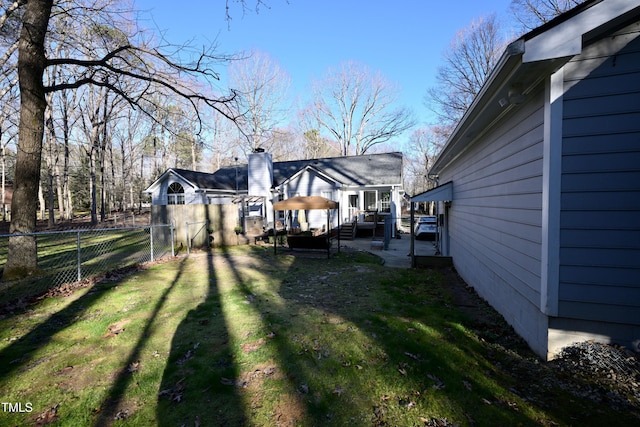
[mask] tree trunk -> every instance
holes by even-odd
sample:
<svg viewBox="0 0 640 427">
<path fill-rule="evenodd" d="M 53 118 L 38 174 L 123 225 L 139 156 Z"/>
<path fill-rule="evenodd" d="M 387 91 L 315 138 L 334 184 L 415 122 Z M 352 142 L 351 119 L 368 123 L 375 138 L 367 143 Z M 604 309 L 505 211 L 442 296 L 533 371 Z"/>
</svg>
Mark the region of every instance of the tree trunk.
<svg viewBox="0 0 640 427">
<path fill-rule="evenodd" d="M 6 154 L 5 147 L 6 146 L 2 145 L 1 150 L 1 181 L 2 179 L 1 186 L 1 190 L 2 212 L 2 222 L 6 222 L 6 215 L 7 211 L 6 206 L 6 200 L 5 187 L 6 185 L 5 181 L 6 159 Z"/>
<path fill-rule="evenodd" d="M 96 146 L 96 142 L 94 141 L 91 147 L 89 163 L 90 163 L 90 182 L 91 210 L 91 225 L 95 225 L 98 223 L 97 212 L 97 202 L 96 167 L 96 154 L 97 150 Z"/>
<path fill-rule="evenodd" d="M 47 142 L 47 162 L 48 194 L 48 225 L 51 229 L 55 224 L 54 199 L 53 176 L 53 167 L 57 160 L 55 145 L 57 144 L 57 140 L 53 118 L 53 112 L 51 107 L 45 110 L 45 125 L 48 131 L 45 138 Z M 52 98 L 51 94 L 48 94 L 45 99 L 48 105 L 52 106 Z"/>
<path fill-rule="evenodd" d="M 46 61 L 44 44 L 53 2 L 52 0 L 29 0 L 26 4 L 18 50 L 18 71 L 21 102 L 19 131 L 16 161 L 14 189 L 10 230 L 11 234 L 20 234 L 33 233 L 36 228 L 37 197 L 39 184 L 44 126 L 44 114 L 46 105 L 43 78 Z M 37 248 L 35 235 L 19 235 L 10 237 L 6 264 L 3 273 L 3 279 L 25 276 L 37 271 Z"/>
</svg>

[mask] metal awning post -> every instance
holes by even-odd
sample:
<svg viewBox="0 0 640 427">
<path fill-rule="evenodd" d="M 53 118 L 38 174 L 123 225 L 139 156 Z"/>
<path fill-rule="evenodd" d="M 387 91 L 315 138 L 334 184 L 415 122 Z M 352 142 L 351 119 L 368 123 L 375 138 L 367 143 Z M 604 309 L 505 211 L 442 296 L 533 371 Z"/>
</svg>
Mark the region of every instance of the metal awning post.
<svg viewBox="0 0 640 427">
<path fill-rule="evenodd" d="M 338 236 L 338 253 L 340 253 L 340 246 L 341 242 L 340 235 L 340 228 L 341 224 L 340 217 L 340 211 L 339 202 L 337 208 L 337 220 L 338 224 L 337 228 Z"/>
<path fill-rule="evenodd" d="M 415 208 L 415 203 L 410 201 L 410 250 L 411 264 L 411 268 L 416 268 L 415 255 L 415 232 L 414 228 Z"/>
<path fill-rule="evenodd" d="M 330 220 L 330 209 L 328 209 L 326 210 L 327 214 L 327 250 L 328 260 L 330 257 L 330 249 L 331 239 Z"/>
</svg>

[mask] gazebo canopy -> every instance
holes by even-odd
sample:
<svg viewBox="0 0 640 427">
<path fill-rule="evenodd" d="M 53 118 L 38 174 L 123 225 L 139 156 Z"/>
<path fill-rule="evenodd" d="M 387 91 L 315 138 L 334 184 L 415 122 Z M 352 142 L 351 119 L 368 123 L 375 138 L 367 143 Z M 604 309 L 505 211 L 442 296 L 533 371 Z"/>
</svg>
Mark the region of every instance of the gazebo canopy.
<svg viewBox="0 0 640 427">
<path fill-rule="evenodd" d="M 338 203 L 323 197 L 317 196 L 295 196 L 297 197 L 292 197 L 285 200 L 274 203 L 273 206 L 274 210 L 278 211 L 291 210 L 298 210 L 337 209 Z"/>
</svg>

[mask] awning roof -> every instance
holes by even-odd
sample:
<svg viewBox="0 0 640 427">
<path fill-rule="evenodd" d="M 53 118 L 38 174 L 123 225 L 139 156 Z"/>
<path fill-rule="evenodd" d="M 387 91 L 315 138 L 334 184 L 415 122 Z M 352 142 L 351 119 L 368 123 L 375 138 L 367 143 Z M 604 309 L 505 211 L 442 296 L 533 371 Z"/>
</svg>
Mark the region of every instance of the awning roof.
<svg viewBox="0 0 640 427">
<path fill-rule="evenodd" d="M 440 201 L 451 201 L 453 197 L 453 183 L 454 182 L 450 181 L 437 187 L 415 196 L 411 198 L 411 202 L 415 203 L 417 202 Z"/>
<path fill-rule="evenodd" d="M 285 200 L 274 203 L 273 206 L 274 210 L 278 211 L 289 210 L 302 210 L 329 209 L 337 209 L 339 203 L 319 196 L 296 196 Z"/>
</svg>

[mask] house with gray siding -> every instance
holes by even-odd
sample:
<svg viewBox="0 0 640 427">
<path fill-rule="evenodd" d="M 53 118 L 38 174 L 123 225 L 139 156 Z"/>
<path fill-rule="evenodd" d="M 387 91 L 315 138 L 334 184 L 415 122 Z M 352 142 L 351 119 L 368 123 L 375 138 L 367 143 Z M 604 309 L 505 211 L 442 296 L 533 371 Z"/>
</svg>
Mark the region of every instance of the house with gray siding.
<svg viewBox="0 0 640 427">
<path fill-rule="evenodd" d="M 223 167 L 212 174 L 181 169 L 167 169 L 145 192 L 151 195 L 153 205 L 191 204 L 243 204 L 246 216 L 263 218 L 265 225 L 273 224 L 274 220 L 284 223 L 289 220 L 285 212 L 273 212 L 273 202 L 297 196 L 321 196 L 339 203 L 339 209 L 331 214 L 331 227 L 360 218 L 362 224 L 364 211 L 376 211 L 381 217 L 389 216 L 394 224 L 399 214 L 403 194 L 403 155 L 399 152 L 371 154 L 274 162 L 269 153 L 258 151 L 249 155 L 247 164 Z M 309 210 L 307 221 L 310 228 L 326 228 L 327 220 L 325 212 Z"/>
<path fill-rule="evenodd" d="M 439 242 L 442 255 L 451 255 L 458 274 L 497 310 L 542 358 L 553 358 L 562 347 L 585 340 L 622 344 L 640 351 L 640 4 L 635 0 L 590 0 L 510 43 L 473 103 L 458 124 L 429 173 L 438 177 L 438 188 L 411 198 L 414 202 L 437 200 L 442 236 Z"/>
</svg>

